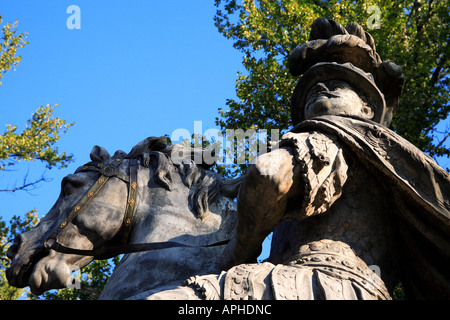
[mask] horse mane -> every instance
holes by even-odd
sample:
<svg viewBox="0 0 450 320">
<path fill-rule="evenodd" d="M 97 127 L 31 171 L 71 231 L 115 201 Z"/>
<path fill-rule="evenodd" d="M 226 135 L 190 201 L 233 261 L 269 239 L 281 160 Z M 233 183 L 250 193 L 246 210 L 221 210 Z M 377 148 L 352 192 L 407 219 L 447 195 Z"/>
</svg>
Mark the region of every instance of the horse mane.
<svg viewBox="0 0 450 320">
<path fill-rule="evenodd" d="M 214 202 L 221 193 L 230 198 L 236 198 L 241 179 L 228 179 L 224 178 L 217 173 L 208 169 L 213 165 L 201 164 L 197 164 L 193 161 L 195 153 L 204 151 L 196 149 L 184 147 L 180 145 L 172 145 L 168 147 L 164 137 L 150 137 L 145 140 L 134 147 L 130 153 L 124 157 L 129 159 L 134 158 L 139 160 L 142 166 L 153 169 L 155 179 L 158 184 L 171 192 L 172 176 L 173 169 L 174 167 L 181 178 L 184 185 L 190 189 L 188 200 L 189 207 L 193 211 L 197 218 L 204 220 L 208 215 L 209 211 L 209 205 Z M 171 156 L 174 147 L 182 149 L 186 156 L 181 161 L 173 162 Z"/>
</svg>

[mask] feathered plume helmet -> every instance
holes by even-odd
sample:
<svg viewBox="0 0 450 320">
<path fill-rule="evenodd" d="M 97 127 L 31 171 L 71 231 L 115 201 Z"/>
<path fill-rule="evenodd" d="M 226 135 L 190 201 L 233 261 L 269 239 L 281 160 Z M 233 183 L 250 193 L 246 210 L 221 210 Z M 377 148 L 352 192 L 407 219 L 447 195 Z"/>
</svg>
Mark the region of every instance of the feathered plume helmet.
<svg viewBox="0 0 450 320">
<path fill-rule="evenodd" d="M 375 116 L 373 120 L 386 126 L 390 125 L 395 107 L 398 105 L 404 81 L 404 76 L 402 68 L 391 61 L 382 61 L 377 52 L 372 36 L 356 23 L 349 23 L 345 28 L 334 20 L 320 18 L 313 21 L 309 41 L 305 44 L 295 49 L 289 60 L 289 71 L 294 76 L 302 75 L 296 87 L 292 98 L 291 109 L 291 116 L 294 125 L 304 120 L 304 109 L 306 96 L 310 88 L 316 83 L 334 79 L 340 79 L 348 82 L 359 91 L 364 94 L 375 108 Z"/>
</svg>

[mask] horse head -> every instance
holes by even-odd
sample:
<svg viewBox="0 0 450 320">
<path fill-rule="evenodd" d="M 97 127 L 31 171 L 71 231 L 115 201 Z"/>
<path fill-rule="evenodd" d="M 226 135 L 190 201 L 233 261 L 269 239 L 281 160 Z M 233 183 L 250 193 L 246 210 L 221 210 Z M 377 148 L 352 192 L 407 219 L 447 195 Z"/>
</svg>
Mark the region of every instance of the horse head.
<svg viewBox="0 0 450 320">
<path fill-rule="evenodd" d="M 55 204 L 34 229 L 17 236 L 6 254 L 12 261 L 5 273 L 10 284 L 17 287 L 29 286 L 33 294 L 41 294 L 48 290 L 66 287 L 69 283 L 71 271 L 87 265 L 95 258 L 105 258 L 102 253 L 105 248 L 112 248 L 132 243 L 176 240 L 187 245 L 195 245 L 213 240 L 222 240 L 230 235 L 235 223 L 235 217 L 227 211 L 234 211 L 233 202 L 221 193 L 235 194 L 231 187 L 218 175 L 208 170 L 200 168 L 187 158 L 174 164 L 170 158 L 171 153 L 181 147 L 175 145 L 168 149 L 164 139 L 151 137 L 136 145 L 128 154 L 119 150 L 112 156 L 103 148 L 95 145 L 90 155 L 91 161 L 63 179 L 61 185 L 61 192 Z M 210 210 L 216 202 L 225 200 L 228 209 L 224 214 L 223 207 Z"/>
</svg>

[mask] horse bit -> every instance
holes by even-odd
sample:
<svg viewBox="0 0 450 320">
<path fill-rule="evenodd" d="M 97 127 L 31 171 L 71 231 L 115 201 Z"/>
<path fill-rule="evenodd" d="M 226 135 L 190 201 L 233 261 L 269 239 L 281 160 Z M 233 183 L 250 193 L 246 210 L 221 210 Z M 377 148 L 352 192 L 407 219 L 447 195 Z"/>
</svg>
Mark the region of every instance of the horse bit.
<svg viewBox="0 0 450 320">
<path fill-rule="evenodd" d="M 90 162 L 77 169 L 75 173 L 91 171 L 99 172 L 100 176 L 94 184 L 83 197 L 72 209 L 67 217 L 60 223 L 58 227 L 48 239 L 44 243 L 45 248 L 49 250 L 51 249 L 60 253 L 81 255 L 86 256 L 92 256 L 96 259 L 107 259 L 122 254 L 163 249 L 177 247 L 196 247 L 194 248 L 219 246 L 227 244 L 230 240 L 222 241 L 207 245 L 197 246 L 187 245 L 172 241 L 132 244 L 126 244 L 131 228 L 136 205 L 137 191 L 138 187 L 137 182 L 138 164 L 138 160 L 133 158 L 129 160 L 129 176 L 119 171 L 119 167 L 122 163 L 122 159 L 116 159 L 114 163 L 106 164 L 99 162 Z M 128 184 L 128 196 L 125 213 L 122 224 L 118 234 L 122 233 L 123 238 L 121 240 L 122 245 L 102 247 L 90 250 L 77 249 L 68 247 L 63 245 L 58 242 L 58 237 L 64 229 L 100 191 L 111 177 L 117 178 Z"/>
</svg>

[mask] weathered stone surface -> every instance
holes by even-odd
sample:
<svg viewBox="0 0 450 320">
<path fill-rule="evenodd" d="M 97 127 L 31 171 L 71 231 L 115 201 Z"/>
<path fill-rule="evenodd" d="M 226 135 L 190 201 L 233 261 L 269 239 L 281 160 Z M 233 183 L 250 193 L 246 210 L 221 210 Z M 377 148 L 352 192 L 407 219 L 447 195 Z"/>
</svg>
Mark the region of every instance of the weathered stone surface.
<svg viewBox="0 0 450 320">
<path fill-rule="evenodd" d="M 176 247 L 125 255 L 100 296 L 105 299 L 281 299 L 300 300 L 323 299 L 389 299 L 393 287 L 401 280 L 409 298 L 450 299 L 450 175 L 416 147 L 387 128 L 399 99 L 403 81 L 402 68 L 389 61 L 383 62 L 376 52 L 372 37 L 354 22 L 344 28 L 335 21 L 319 18 L 312 26 L 310 42 L 295 51 L 289 63 L 293 75 L 302 75 L 294 92 L 292 108 L 293 127 L 270 152 L 260 156 L 244 177 L 234 180 L 227 180 L 208 170 L 208 165 L 195 165 L 191 159 L 198 150 L 186 152 L 186 157 L 173 162 L 169 155 L 184 153 L 181 146 L 168 146 L 162 139 L 152 137 L 136 145 L 129 154 L 118 152 L 111 158 L 104 148 L 95 147 L 90 157 L 104 166 L 122 160 L 118 171 L 105 186 L 59 236 L 59 242 L 76 248 L 87 249 L 116 244 L 122 227 L 123 213 L 127 207 L 127 184 L 120 180 L 128 174 L 129 158 L 139 159 L 138 198 L 130 238 L 125 240 L 130 244 L 176 241 L 191 247 Z M 94 172 L 79 172 L 67 177 L 63 186 L 64 191 L 54 207 L 34 230 L 21 235 L 10 248 L 8 255 L 13 261 L 6 275 L 13 286 L 30 286 L 34 293 L 66 286 L 71 267 L 87 265 L 93 257 L 65 254 L 45 246 L 46 240 L 90 189 L 99 174 Z M 265 236 L 274 231 L 269 262 L 255 263 Z M 231 238 L 226 248 L 200 246 Z M 113 173 L 105 169 L 99 171 L 108 175 Z"/>
</svg>

